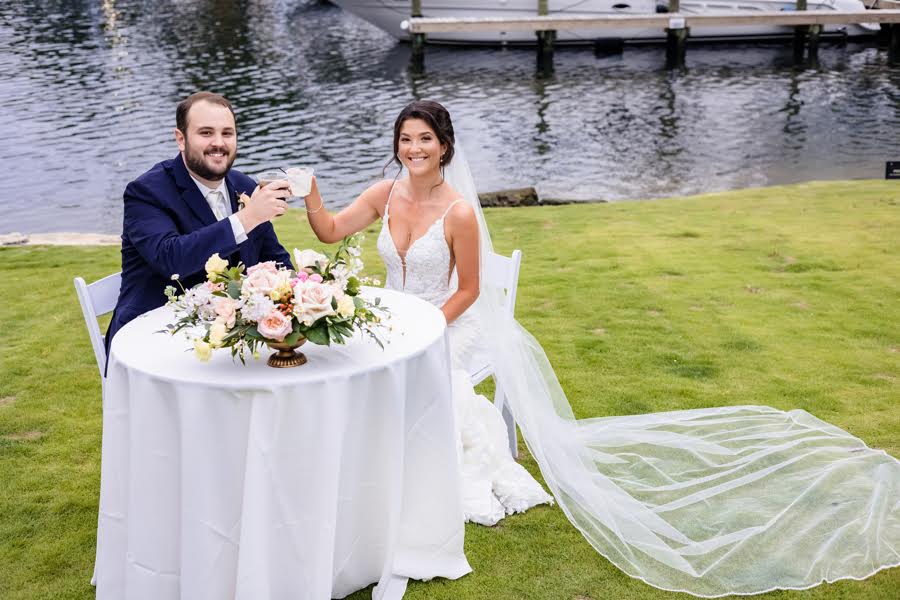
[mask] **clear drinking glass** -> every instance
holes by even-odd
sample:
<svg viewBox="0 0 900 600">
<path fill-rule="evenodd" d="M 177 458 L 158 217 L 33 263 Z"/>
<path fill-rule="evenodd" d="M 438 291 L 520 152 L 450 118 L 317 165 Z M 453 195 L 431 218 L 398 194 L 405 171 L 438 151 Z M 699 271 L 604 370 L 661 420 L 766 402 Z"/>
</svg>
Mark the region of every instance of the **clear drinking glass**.
<svg viewBox="0 0 900 600">
<path fill-rule="evenodd" d="M 306 166 L 298 166 L 296 167 L 291 167 L 285 170 L 286 176 L 291 188 L 293 199 L 301 199 L 307 196 L 311 193 L 312 180 L 314 173 L 314 168 Z"/>
</svg>

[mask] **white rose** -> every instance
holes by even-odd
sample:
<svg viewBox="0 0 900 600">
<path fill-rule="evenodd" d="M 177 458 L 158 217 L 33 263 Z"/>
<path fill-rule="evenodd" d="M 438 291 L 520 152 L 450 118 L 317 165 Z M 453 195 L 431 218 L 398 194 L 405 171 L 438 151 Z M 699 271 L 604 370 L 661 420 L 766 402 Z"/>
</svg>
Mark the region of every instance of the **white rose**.
<svg viewBox="0 0 900 600">
<path fill-rule="evenodd" d="M 310 249 L 302 250 L 294 249 L 293 253 L 295 261 L 295 267 L 298 269 L 306 269 L 314 266 L 320 268 L 324 268 L 328 261 L 328 258 L 322 254 Z"/>
</svg>

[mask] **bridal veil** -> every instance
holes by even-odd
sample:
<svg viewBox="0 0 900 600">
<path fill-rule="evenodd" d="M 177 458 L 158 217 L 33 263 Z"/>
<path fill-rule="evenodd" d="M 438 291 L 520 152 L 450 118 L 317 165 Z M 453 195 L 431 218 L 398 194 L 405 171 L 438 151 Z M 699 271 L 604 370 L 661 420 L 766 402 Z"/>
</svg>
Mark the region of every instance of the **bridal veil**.
<svg viewBox="0 0 900 600">
<path fill-rule="evenodd" d="M 477 311 L 497 379 L 502 385 L 526 443 L 563 512 L 597 551 L 626 573 L 655 587 L 705 597 L 759 593 L 777 589 L 801 589 L 845 578 L 862 579 L 882 569 L 900 564 L 900 462 L 883 452 L 869 448 L 862 441 L 800 409 L 786 412 L 763 406 L 733 406 L 651 414 L 576 420 L 540 343 L 504 310 L 504 291 L 483 281 L 479 298 L 471 310 Z M 444 177 L 477 212 L 482 256 L 492 251 L 492 243 L 469 168 L 459 144 Z"/>
</svg>

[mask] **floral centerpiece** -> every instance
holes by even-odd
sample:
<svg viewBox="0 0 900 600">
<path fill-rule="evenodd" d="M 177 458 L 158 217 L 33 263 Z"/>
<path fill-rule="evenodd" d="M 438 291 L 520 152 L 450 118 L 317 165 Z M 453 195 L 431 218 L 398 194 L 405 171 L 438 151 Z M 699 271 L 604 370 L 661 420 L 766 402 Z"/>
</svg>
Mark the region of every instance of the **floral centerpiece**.
<svg viewBox="0 0 900 600">
<path fill-rule="evenodd" d="M 184 330 L 192 341 L 197 358 L 206 362 L 215 348 L 230 348 L 232 356 L 245 362 L 245 352 L 258 359 L 260 346 L 265 344 L 279 351 L 269 358 L 268 365 L 277 367 L 296 366 L 306 362 L 305 355 L 294 350 L 306 341 L 322 345 L 342 343 L 357 330 L 368 334 L 383 348 L 377 333 L 386 312 L 378 297 L 371 302 L 359 295 L 361 285 L 370 281 L 360 276 L 363 266 L 358 236 L 344 239 L 331 257 L 308 249 L 293 251 L 297 272 L 269 261 L 246 268 L 241 264 L 230 268 L 228 262 L 215 254 L 205 263 L 208 280 L 180 293 L 174 286 L 168 286 L 165 292 L 177 320 L 166 327 L 172 334 Z M 171 277 L 178 282 L 178 274 Z"/>
</svg>

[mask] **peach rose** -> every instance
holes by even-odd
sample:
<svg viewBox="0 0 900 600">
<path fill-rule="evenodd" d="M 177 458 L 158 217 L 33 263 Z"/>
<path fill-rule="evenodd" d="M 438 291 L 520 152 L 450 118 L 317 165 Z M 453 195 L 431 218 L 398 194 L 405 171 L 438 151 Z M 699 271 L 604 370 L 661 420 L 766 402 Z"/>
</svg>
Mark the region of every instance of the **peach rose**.
<svg viewBox="0 0 900 600">
<path fill-rule="evenodd" d="M 276 310 L 270 313 L 257 323 L 257 331 L 266 338 L 280 342 L 292 331 L 292 324 L 291 319 L 287 317 L 280 312 Z"/>
</svg>

